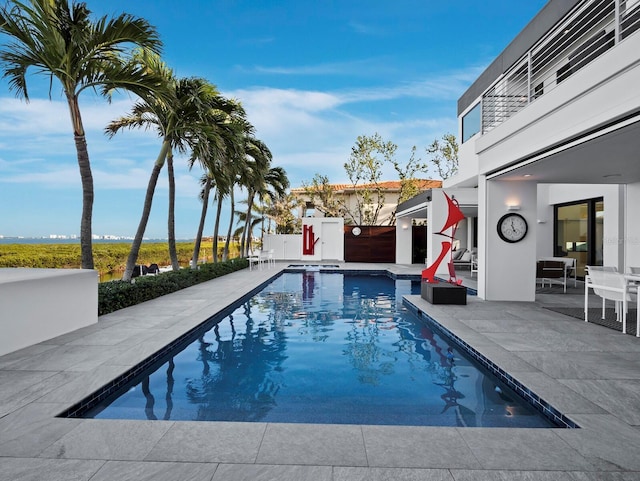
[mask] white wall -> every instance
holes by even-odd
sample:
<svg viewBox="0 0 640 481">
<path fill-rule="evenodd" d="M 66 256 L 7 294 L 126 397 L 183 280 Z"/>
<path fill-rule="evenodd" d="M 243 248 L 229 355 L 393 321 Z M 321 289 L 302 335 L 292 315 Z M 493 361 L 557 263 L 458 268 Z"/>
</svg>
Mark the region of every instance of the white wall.
<svg viewBox="0 0 640 481">
<path fill-rule="evenodd" d="M 625 213 L 626 223 L 626 232 L 624 233 L 626 258 L 625 261 L 625 268 L 634 267 L 640 267 L 640 215 L 639 211 L 640 207 L 640 183 L 626 185 L 626 202 L 627 208 Z"/>
<path fill-rule="evenodd" d="M 302 236 L 299 234 L 269 234 L 264 236 L 264 250 L 274 250 L 274 258 L 281 260 L 300 260 L 302 251 Z"/>
<path fill-rule="evenodd" d="M 412 235 L 412 218 L 408 217 L 401 217 L 397 219 L 396 228 L 396 264 L 412 264 L 412 244 L 413 240 Z"/>
<path fill-rule="evenodd" d="M 98 272 L 93 270 L 65 269 L 48 269 L 2 268 L 0 274 L 0 356 L 5 354 L 41 342 L 92 324 L 97 323 L 98 301 L 97 287 L 98 283 Z"/>
<path fill-rule="evenodd" d="M 535 277 L 537 214 L 537 185 L 532 182 L 509 182 L 494 180 L 487 181 L 482 176 L 479 197 L 479 274 L 478 293 L 481 298 L 488 300 L 523 301 L 535 301 Z M 520 205 L 518 213 L 524 217 L 528 224 L 528 233 L 522 241 L 515 243 L 508 243 L 499 238 L 497 231 L 498 220 L 507 212 L 507 205 Z"/>
<path fill-rule="evenodd" d="M 537 258 L 552 257 L 554 254 L 553 244 L 554 240 L 554 209 L 549 200 L 549 190 L 552 186 L 549 184 L 537 184 L 537 216 L 536 221 L 537 225 L 536 246 Z"/>
</svg>

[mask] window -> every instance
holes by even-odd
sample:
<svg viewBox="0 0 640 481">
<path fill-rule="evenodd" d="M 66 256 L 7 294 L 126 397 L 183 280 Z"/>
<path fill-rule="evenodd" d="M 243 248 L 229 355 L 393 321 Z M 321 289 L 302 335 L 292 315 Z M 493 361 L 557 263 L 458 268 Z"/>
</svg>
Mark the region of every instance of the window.
<svg viewBox="0 0 640 481">
<path fill-rule="evenodd" d="M 576 258 L 577 275 L 582 278 L 585 274 L 585 265 L 603 265 L 603 234 L 604 203 L 602 197 L 583 201 L 555 206 L 555 241 L 554 256 Z"/>
<path fill-rule="evenodd" d="M 477 103 L 474 107 L 463 116 L 462 121 L 462 141 L 463 143 L 470 139 L 473 136 L 480 131 L 481 121 L 481 116 L 480 103 Z"/>
</svg>

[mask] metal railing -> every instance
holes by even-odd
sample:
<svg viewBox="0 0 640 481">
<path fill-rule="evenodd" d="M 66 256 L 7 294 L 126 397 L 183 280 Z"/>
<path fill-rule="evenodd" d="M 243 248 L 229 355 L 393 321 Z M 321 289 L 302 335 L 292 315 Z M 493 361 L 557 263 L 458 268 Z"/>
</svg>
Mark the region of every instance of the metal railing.
<svg viewBox="0 0 640 481">
<path fill-rule="evenodd" d="M 640 0 L 586 0 L 577 6 L 491 87 L 482 96 L 482 133 L 486 133 L 517 113 L 533 101 L 557 87 L 560 83 L 626 38 L 640 28 Z"/>
</svg>

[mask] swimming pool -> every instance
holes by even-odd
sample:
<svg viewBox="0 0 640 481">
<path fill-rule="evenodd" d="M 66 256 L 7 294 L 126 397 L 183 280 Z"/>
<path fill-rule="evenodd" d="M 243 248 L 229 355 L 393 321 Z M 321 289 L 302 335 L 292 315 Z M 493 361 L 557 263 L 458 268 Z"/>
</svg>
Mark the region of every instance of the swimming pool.
<svg viewBox="0 0 640 481">
<path fill-rule="evenodd" d="M 242 301 L 229 313 L 206 324 L 183 349 L 172 351 L 111 396 L 87 410 L 82 416 L 95 418 L 281 422 L 354 424 L 507 427 L 554 427 L 551 423 L 495 378 L 476 365 L 436 330 L 401 305 L 402 295 L 418 292 L 420 283 L 409 280 L 394 280 L 386 276 L 354 275 L 308 271 L 281 274 L 256 295 Z"/>
</svg>

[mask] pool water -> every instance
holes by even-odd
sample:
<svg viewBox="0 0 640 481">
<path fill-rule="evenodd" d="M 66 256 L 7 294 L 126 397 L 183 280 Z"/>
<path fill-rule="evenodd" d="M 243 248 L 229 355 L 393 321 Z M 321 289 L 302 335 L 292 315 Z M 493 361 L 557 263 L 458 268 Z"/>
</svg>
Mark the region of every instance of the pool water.
<svg viewBox="0 0 640 481">
<path fill-rule="evenodd" d="M 282 274 L 250 299 L 243 300 L 231 314 L 204 328 L 191 343 L 179 352 L 175 352 L 152 372 L 145 372 L 117 394 L 85 413 L 83 417 L 131 419 L 399 425 L 512 427 L 554 427 L 551 423 L 496 379 L 472 363 L 457 347 L 402 306 L 402 295 L 419 292 L 419 282 L 393 279 L 386 276 L 351 275 L 313 271 Z"/>
</svg>

